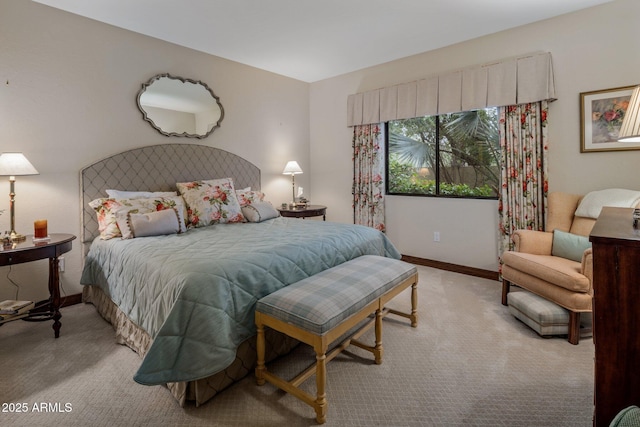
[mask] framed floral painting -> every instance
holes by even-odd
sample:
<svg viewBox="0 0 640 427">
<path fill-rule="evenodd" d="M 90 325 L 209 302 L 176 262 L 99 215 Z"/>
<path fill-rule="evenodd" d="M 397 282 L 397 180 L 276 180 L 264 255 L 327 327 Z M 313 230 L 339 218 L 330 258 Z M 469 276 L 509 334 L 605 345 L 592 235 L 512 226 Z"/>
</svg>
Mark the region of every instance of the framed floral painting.
<svg viewBox="0 0 640 427">
<path fill-rule="evenodd" d="M 618 142 L 618 136 L 631 96 L 634 86 L 630 86 L 589 92 L 580 93 L 581 121 L 581 152 L 595 152 L 625 150 L 640 150 L 640 143 Z"/>
</svg>

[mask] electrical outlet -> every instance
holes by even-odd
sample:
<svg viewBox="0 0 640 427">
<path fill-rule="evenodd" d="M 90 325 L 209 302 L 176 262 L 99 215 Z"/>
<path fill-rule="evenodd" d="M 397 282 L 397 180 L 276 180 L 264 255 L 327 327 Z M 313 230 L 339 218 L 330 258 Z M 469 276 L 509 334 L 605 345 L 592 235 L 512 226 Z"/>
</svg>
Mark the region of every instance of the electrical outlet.
<svg viewBox="0 0 640 427">
<path fill-rule="evenodd" d="M 59 258 L 58 256 L 59 272 L 64 272 L 65 270 L 65 260 L 64 256 L 60 256 Z"/>
<path fill-rule="evenodd" d="M 440 233 L 439 231 L 435 231 L 434 233 L 434 237 L 433 238 L 434 242 L 440 242 Z"/>
</svg>

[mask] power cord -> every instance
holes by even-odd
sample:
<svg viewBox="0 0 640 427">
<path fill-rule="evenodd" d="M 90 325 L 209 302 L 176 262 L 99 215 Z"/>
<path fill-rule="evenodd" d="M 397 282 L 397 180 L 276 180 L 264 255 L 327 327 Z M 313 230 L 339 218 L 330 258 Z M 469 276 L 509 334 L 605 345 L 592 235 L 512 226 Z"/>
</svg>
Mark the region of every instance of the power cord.
<svg viewBox="0 0 640 427">
<path fill-rule="evenodd" d="M 8 271 L 6 275 L 6 279 L 16 288 L 15 295 L 15 300 L 19 300 L 19 293 L 21 288 L 20 284 L 16 283 L 10 276 L 12 272 L 12 265 L 9 265 Z M 61 282 L 59 286 L 60 288 L 60 307 L 64 306 L 68 296 L 66 290 Z M 33 310 L 35 310 L 49 304 L 49 300 L 44 300 L 45 304 L 40 304 L 33 307 Z M 1 327 L 4 323 L 0 323 Z"/>
<path fill-rule="evenodd" d="M 13 280 L 10 276 L 12 270 L 12 266 L 10 264 L 9 267 L 6 277 L 9 282 L 16 288 L 15 300 L 18 300 L 19 293 L 20 289 L 20 285 Z M 4 323 L 0 323 L 0 326 L 2 326 L 7 322 L 2 322 Z"/>
<path fill-rule="evenodd" d="M 18 300 L 19 293 L 20 289 L 20 285 L 15 282 L 14 281 L 10 276 L 10 275 L 12 271 L 12 267 L 13 266 L 9 265 L 9 269 L 6 276 L 7 280 L 16 288 L 15 300 Z"/>
</svg>

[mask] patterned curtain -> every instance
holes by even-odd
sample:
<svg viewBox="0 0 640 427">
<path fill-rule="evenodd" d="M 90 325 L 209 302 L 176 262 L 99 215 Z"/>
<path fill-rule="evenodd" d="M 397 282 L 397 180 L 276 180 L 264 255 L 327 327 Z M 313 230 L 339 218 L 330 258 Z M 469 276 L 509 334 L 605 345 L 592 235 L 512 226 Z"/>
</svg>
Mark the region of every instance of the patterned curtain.
<svg viewBox="0 0 640 427">
<path fill-rule="evenodd" d="M 354 126 L 353 143 L 353 155 L 354 175 L 352 191 L 353 195 L 354 223 L 375 228 L 381 231 L 385 232 L 384 211 L 384 184 L 385 152 L 383 147 L 384 141 L 384 132 L 380 124 L 369 124 L 365 125 Z"/>
<path fill-rule="evenodd" d="M 500 254 L 506 250 L 512 250 L 514 246 L 511 237 L 512 231 L 520 229 L 544 230 L 547 205 L 548 175 L 547 156 L 548 148 L 547 127 L 548 101 L 504 107 L 499 108 L 500 117 L 499 128 L 502 160 L 501 167 L 501 190 L 499 198 L 499 208 Z"/>
</svg>

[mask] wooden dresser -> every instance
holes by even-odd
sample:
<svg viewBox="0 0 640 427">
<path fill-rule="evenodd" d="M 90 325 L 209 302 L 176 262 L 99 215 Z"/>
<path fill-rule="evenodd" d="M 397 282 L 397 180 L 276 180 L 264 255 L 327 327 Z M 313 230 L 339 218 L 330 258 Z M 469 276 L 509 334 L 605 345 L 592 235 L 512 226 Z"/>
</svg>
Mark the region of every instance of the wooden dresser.
<svg viewBox="0 0 640 427">
<path fill-rule="evenodd" d="M 595 403 L 594 426 L 608 426 L 618 412 L 631 405 L 640 405 L 640 223 L 637 229 L 633 227 L 632 208 L 604 207 L 590 235 L 590 240 L 593 245 L 593 327 L 595 350 Z"/>
</svg>

